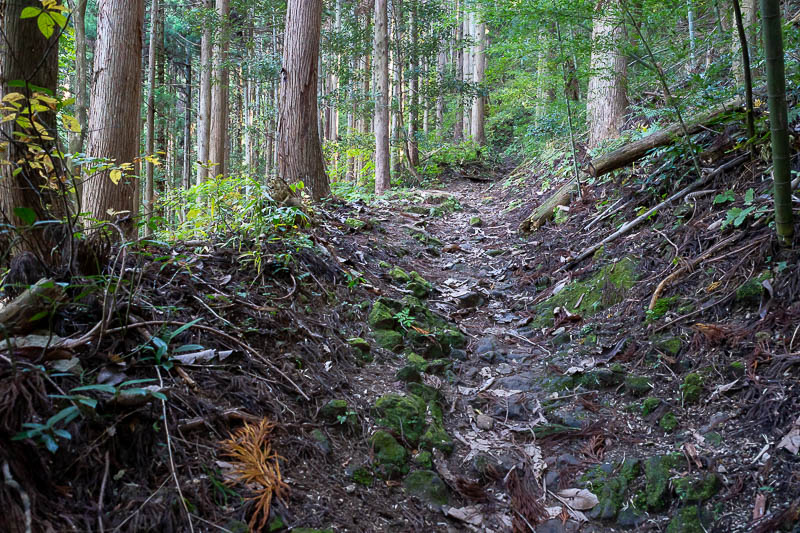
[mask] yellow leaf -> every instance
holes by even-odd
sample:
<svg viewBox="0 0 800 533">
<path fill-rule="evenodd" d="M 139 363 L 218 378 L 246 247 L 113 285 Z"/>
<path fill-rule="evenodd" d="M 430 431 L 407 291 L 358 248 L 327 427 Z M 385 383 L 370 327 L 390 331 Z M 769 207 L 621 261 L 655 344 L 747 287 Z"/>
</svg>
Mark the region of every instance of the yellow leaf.
<svg viewBox="0 0 800 533">
<path fill-rule="evenodd" d="M 157 157 L 150 155 L 145 157 L 146 161 L 156 166 L 160 166 L 162 164 L 161 163 Z"/>
<path fill-rule="evenodd" d="M 122 171 L 118 169 L 115 169 L 110 172 L 109 176 L 112 182 L 116 185 L 121 181 L 122 177 Z"/>
<path fill-rule="evenodd" d="M 134 165 L 131 163 L 124 163 L 120 165 L 120 168 L 125 171 L 130 171 L 134 170 Z"/>
<path fill-rule="evenodd" d="M 77 133 L 81 133 L 81 126 L 76 118 L 70 115 L 66 114 L 62 114 L 62 121 L 64 124 L 65 128 L 72 132 Z"/>
<path fill-rule="evenodd" d="M 2 99 L 3 102 L 16 102 L 20 100 L 24 100 L 26 97 L 22 94 L 17 92 L 13 92 L 5 95 Z"/>
</svg>

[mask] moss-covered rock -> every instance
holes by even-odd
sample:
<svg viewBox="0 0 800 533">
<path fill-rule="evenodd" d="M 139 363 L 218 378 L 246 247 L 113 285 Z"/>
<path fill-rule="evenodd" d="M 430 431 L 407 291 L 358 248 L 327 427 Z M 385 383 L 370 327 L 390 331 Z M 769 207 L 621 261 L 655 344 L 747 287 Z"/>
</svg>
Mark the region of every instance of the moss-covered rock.
<svg viewBox="0 0 800 533">
<path fill-rule="evenodd" d="M 325 455 L 330 454 L 331 450 L 331 445 L 327 435 L 319 429 L 315 429 L 311 431 L 311 436 L 314 441 L 318 449 Z"/>
<path fill-rule="evenodd" d="M 428 450 L 438 449 L 447 454 L 453 453 L 453 443 L 451 438 L 445 430 L 441 421 L 434 419 L 427 427 L 424 433 L 420 439 L 420 445 L 423 449 Z"/>
<path fill-rule="evenodd" d="M 434 404 L 433 414 L 440 417 L 441 409 L 441 405 L 444 400 L 441 391 L 433 387 L 419 383 L 408 384 L 408 389 L 409 393 L 422 399 L 429 405 Z"/>
<path fill-rule="evenodd" d="M 433 506 L 442 506 L 448 504 L 449 500 L 449 496 L 447 488 L 445 484 L 434 471 L 427 470 L 422 470 L 413 472 L 407 476 L 403 483 L 404 490 L 408 493 Z"/>
<path fill-rule="evenodd" d="M 712 498 L 720 490 L 721 484 L 719 477 L 714 473 L 708 473 L 699 477 L 686 477 L 673 480 L 673 486 L 676 494 L 682 501 L 691 502 L 703 502 Z"/>
<path fill-rule="evenodd" d="M 387 394 L 378 399 L 375 405 L 375 410 L 377 417 L 377 423 L 393 430 L 414 446 L 418 443 L 426 428 L 426 416 L 427 406 L 423 399 L 414 395 L 402 396 L 394 394 Z"/>
<path fill-rule="evenodd" d="M 577 383 L 589 389 L 599 390 L 604 388 L 615 387 L 623 383 L 625 377 L 625 373 L 623 369 L 614 367 L 606 369 L 600 369 L 587 372 L 577 379 Z"/>
<path fill-rule="evenodd" d="M 664 337 L 656 341 L 655 344 L 656 348 L 661 351 L 672 357 L 676 357 L 680 352 L 682 345 L 682 340 L 678 337 L 668 336 L 670 337 Z"/>
<path fill-rule="evenodd" d="M 627 392 L 634 396 L 639 397 L 643 396 L 648 393 L 649 393 L 653 386 L 649 378 L 642 376 L 627 375 L 624 382 Z"/>
<path fill-rule="evenodd" d="M 636 280 L 636 263 L 632 258 L 626 257 L 619 261 L 605 266 L 588 279 L 583 281 L 575 281 L 569 284 L 554 296 L 536 306 L 535 311 L 537 316 L 533 322 L 534 327 L 538 328 L 551 326 L 553 322 L 553 310 L 557 307 L 563 307 L 586 318 L 622 301 L 625 293 L 631 288 Z"/>
<path fill-rule="evenodd" d="M 626 459 L 619 467 L 619 472 L 615 474 L 609 474 L 601 467 L 597 467 L 587 477 L 591 482 L 593 492 L 597 495 L 599 502 L 589 513 L 589 517 L 610 520 L 616 518 L 626 500 L 629 487 L 632 482 L 640 473 L 640 465 L 638 459 Z"/>
<path fill-rule="evenodd" d="M 652 322 L 661 319 L 671 308 L 677 301 L 679 297 L 678 296 L 658 298 L 653 309 L 647 309 L 646 319 L 648 322 Z"/>
<path fill-rule="evenodd" d="M 697 505 L 691 505 L 680 509 L 674 514 L 667 527 L 667 533 L 704 533 L 710 529 L 704 527 L 702 514 Z"/>
<path fill-rule="evenodd" d="M 359 219 L 350 217 L 345 220 L 345 224 L 352 229 L 356 231 L 359 231 L 368 227 L 369 223 L 365 221 Z"/>
<path fill-rule="evenodd" d="M 756 306 L 760 304 L 761 299 L 764 289 L 762 282 L 770 277 L 769 273 L 767 272 L 749 279 L 737 288 L 735 299 L 737 303 L 746 306 Z"/>
<path fill-rule="evenodd" d="M 300 528 L 292 528 L 291 531 L 293 533 L 334 533 L 333 529 L 323 529 L 307 528 L 304 527 Z"/>
<path fill-rule="evenodd" d="M 410 275 L 401 268 L 395 265 L 388 273 L 392 280 L 396 282 L 405 284 L 411 280 Z"/>
<path fill-rule="evenodd" d="M 395 310 L 395 307 L 389 299 L 379 298 L 373 305 L 368 317 L 368 324 L 374 329 L 395 329 L 399 327 L 399 324 L 394 315 L 400 310 Z"/>
<path fill-rule="evenodd" d="M 406 284 L 406 288 L 411 291 L 414 296 L 418 298 L 426 298 L 430 293 L 432 289 L 432 285 L 419 274 L 415 271 L 408 273 L 409 279 Z"/>
<path fill-rule="evenodd" d="M 446 328 L 437 333 L 437 340 L 444 348 L 448 354 L 451 348 L 460 349 L 464 348 L 467 344 L 466 336 L 456 329 Z"/>
<path fill-rule="evenodd" d="M 680 459 L 680 455 L 674 454 L 649 457 L 645 462 L 644 469 L 646 479 L 645 492 L 645 502 L 648 509 L 654 511 L 660 511 L 664 509 L 668 506 L 671 494 L 670 487 L 670 473 L 671 469 L 676 467 Z"/>
<path fill-rule="evenodd" d="M 347 343 L 353 348 L 361 351 L 367 353 L 370 351 L 371 347 L 368 341 L 360 337 L 354 337 L 347 339 Z"/>
<path fill-rule="evenodd" d="M 659 419 L 659 424 L 662 429 L 667 432 L 672 432 L 677 428 L 678 424 L 677 418 L 675 416 L 672 412 L 667 412 Z"/>
<path fill-rule="evenodd" d="M 372 437 L 370 443 L 373 450 L 375 467 L 382 476 L 386 478 L 391 478 L 401 476 L 408 472 L 408 452 L 389 432 L 382 430 L 378 430 Z"/>
<path fill-rule="evenodd" d="M 704 381 L 702 375 L 695 373 L 691 373 L 686 375 L 680 388 L 682 393 L 684 404 L 691 404 L 696 403 L 699 399 L 703 390 L 703 385 Z"/>
<path fill-rule="evenodd" d="M 420 371 L 416 366 L 412 365 L 407 365 L 398 370 L 395 377 L 398 381 L 407 382 L 419 382 L 421 379 L 421 375 Z"/>
<path fill-rule="evenodd" d="M 480 216 L 474 216 L 469 219 L 469 225 L 473 227 L 479 227 L 483 225 L 483 222 Z"/>
<path fill-rule="evenodd" d="M 401 351 L 404 345 L 403 334 L 397 331 L 388 329 L 380 329 L 373 331 L 373 336 L 378 344 L 382 347 L 388 350 L 397 352 Z"/>
<path fill-rule="evenodd" d="M 430 469 L 433 467 L 432 456 L 431 452 L 427 451 L 420 451 L 415 455 L 413 459 L 414 463 L 426 469 Z"/>
<path fill-rule="evenodd" d="M 643 417 L 648 416 L 658 408 L 661 403 L 661 399 L 654 397 L 649 397 L 644 399 L 641 406 L 641 412 Z"/>
<path fill-rule="evenodd" d="M 374 476 L 371 470 L 363 466 L 353 469 L 351 476 L 352 480 L 356 483 L 367 487 L 372 485 L 374 481 Z"/>
</svg>

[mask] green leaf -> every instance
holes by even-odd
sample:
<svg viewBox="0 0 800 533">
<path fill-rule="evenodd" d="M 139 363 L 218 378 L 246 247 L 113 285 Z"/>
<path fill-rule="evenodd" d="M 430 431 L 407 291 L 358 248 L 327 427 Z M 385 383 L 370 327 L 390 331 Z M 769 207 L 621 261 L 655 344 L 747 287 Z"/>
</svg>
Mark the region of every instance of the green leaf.
<svg viewBox="0 0 800 533">
<path fill-rule="evenodd" d="M 733 190 L 728 190 L 723 193 L 717 194 L 713 200 L 713 204 L 719 204 L 727 202 L 731 202 L 735 200 L 735 196 Z"/>
<path fill-rule="evenodd" d="M 151 391 L 150 393 L 152 397 L 163 401 L 167 401 L 167 397 L 162 393 L 157 391 Z"/>
<path fill-rule="evenodd" d="M 48 15 L 53 18 L 53 19 L 61 28 L 65 28 L 67 24 L 67 18 L 62 13 L 54 12 L 49 12 Z"/>
<path fill-rule="evenodd" d="M 135 384 L 147 383 L 155 381 L 155 379 L 151 378 L 147 378 L 145 379 L 141 379 L 129 380 L 124 382 L 120 384 L 120 387 L 123 387 Z"/>
<path fill-rule="evenodd" d="M 62 410 L 47 421 L 46 426 L 51 428 L 57 423 L 63 420 L 64 424 L 68 424 L 69 423 L 76 418 L 79 414 L 78 408 L 75 406 L 70 406 Z"/>
<path fill-rule="evenodd" d="M 22 19 L 33 18 L 39 16 L 42 12 L 42 8 L 32 7 L 25 7 L 22 11 L 20 18 Z"/>
<path fill-rule="evenodd" d="M 749 205 L 753 203 L 754 197 L 754 191 L 751 187 L 746 191 L 744 201 L 746 205 Z"/>
<path fill-rule="evenodd" d="M 169 335 L 169 341 L 177 336 L 190 328 L 201 321 L 202 321 L 202 317 L 194 320 L 180 327 Z"/>
<path fill-rule="evenodd" d="M 37 19 L 37 24 L 39 29 L 45 38 L 48 39 L 53 35 L 55 28 L 56 23 L 55 23 L 54 19 L 49 16 L 39 16 Z"/>
<path fill-rule="evenodd" d="M 108 384 L 94 384 L 73 388 L 70 392 L 95 391 L 107 392 L 112 394 L 116 393 L 116 387 Z"/>
<path fill-rule="evenodd" d="M 53 433 L 57 436 L 58 436 L 67 440 L 71 440 L 72 435 L 67 431 L 63 429 L 58 429 L 53 431 Z"/>
<path fill-rule="evenodd" d="M 26 207 L 15 207 L 13 211 L 16 216 L 21 219 L 24 224 L 29 226 L 33 224 L 36 220 L 36 214 L 34 210 L 30 208 Z"/>
<path fill-rule="evenodd" d="M 42 439 L 46 447 L 51 453 L 55 453 L 58 449 L 58 444 L 50 435 L 46 434 L 42 434 Z"/>
</svg>

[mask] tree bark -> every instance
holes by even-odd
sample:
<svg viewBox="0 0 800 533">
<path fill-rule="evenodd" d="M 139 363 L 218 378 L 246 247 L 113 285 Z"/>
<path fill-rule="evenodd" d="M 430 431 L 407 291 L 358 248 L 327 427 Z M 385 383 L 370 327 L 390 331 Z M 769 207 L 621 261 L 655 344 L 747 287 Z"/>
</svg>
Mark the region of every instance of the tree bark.
<svg viewBox="0 0 800 533">
<path fill-rule="evenodd" d="M 417 0 L 412 0 L 410 12 L 410 29 L 411 35 L 409 93 L 408 153 L 409 163 L 413 168 L 419 165 L 419 152 L 417 139 L 419 128 L 419 62 L 418 41 L 419 23 L 417 19 L 418 15 Z"/>
<path fill-rule="evenodd" d="M 0 151 L 0 158 L 10 160 L 14 165 L 0 165 L 0 223 L 11 224 L 21 230 L 25 225 L 14 209 L 32 210 L 37 221 L 49 220 L 66 214 L 67 196 L 56 194 L 60 187 L 59 175 L 55 174 L 60 165 L 55 141 L 43 137 L 41 133 L 46 133 L 48 137 L 57 137 L 54 112 L 37 113 L 33 115 L 22 110 L 16 118 L 26 120 L 45 128 L 39 133 L 31 127 L 23 127 L 18 120 L 9 120 L 0 125 L 1 140 L 9 145 Z M 59 27 L 48 40 L 37 27 L 37 17 L 21 19 L 21 12 L 27 7 L 41 8 L 42 4 L 37 0 L 20 0 L 5 3 L 2 14 L 3 39 L 0 43 L 2 54 L 0 61 L 0 82 L 2 86 L 2 98 L 11 93 L 20 93 L 26 98 L 17 102 L 23 110 L 38 91 L 34 86 L 42 87 L 56 94 L 58 78 L 58 47 Z M 0 241 L 0 261 L 4 261 L 6 249 L 16 254 L 27 251 L 34 253 L 39 260 L 52 265 L 56 260 L 55 240 L 42 228 L 31 227 L 15 234 L 20 239 L 13 243 Z M 37 156 L 28 149 L 34 146 L 41 148 L 46 155 L 37 161 Z M 13 87 L 8 84 L 13 81 L 25 81 L 25 87 Z M 11 117 L 8 110 L 3 112 L 2 117 Z M 39 165 L 47 166 L 51 170 L 41 169 Z"/>
<path fill-rule="evenodd" d="M 211 81 L 212 59 L 212 37 L 210 25 L 206 20 L 203 27 L 199 68 L 200 68 L 200 79 L 198 105 L 197 132 L 197 173 L 196 182 L 199 185 L 209 177 L 209 150 L 211 115 L 211 94 L 212 86 Z M 211 9 L 211 0 L 205 0 L 203 5 L 204 9 Z"/>
<path fill-rule="evenodd" d="M 463 47 L 464 25 L 464 14 L 462 8 L 462 0 L 456 0 L 456 12 L 457 16 L 455 41 L 456 65 L 456 81 L 463 81 L 464 77 L 464 54 Z M 464 134 L 464 124 L 463 97 L 459 88 L 457 95 L 456 114 L 454 128 L 453 138 L 455 142 L 462 142 Z"/>
<path fill-rule="evenodd" d="M 281 94 L 279 128 L 278 174 L 285 185 L 302 181 L 310 190 L 312 199 L 319 200 L 330 194 L 329 182 L 325 170 L 317 124 L 318 109 L 317 102 L 317 75 L 321 24 L 322 0 L 289 0 L 287 7 L 285 39 L 281 77 Z M 276 196 L 284 196 L 289 192 L 285 190 L 281 193 L 276 190 Z"/>
<path fill-rule="evenodd" d="M 75 52 L 76 56 L 75 67 L 75 102 L 76 118 L 81 127 L 81 131 L 77 134 L 73 133 L 70 138 L 70 153 L 77 153 L 82 151 L 84 144 L 88 127 L 87 112 L 88 107 L 87 90 L 87 69 L 85 22 L 87 0 L 78 0 L 72 15 L 75 33 Z"/>
<path fill-rule="evenodd" d="M 210 172 L 212 176 L 225 175 L 227 171 L 225 167 L 228 136 L 229 86 L 229 71 L 226 65 L 229 43 L 229 0 L 216 0 L 216 9 L 221 25 L 220 36 L 214 46 L 213 59 L 213 68 L 215 79 L 212 88 L 211 119 L 209 139 L 209 157 L 211 165 Z"/>
<path fill-rule="evenodd" d="M 144 0 L 130 0 L 123 2 L 112 0 L 100 0 L 98 8 L 98 36 L 95 48 L 94 79 L 89 117 L 89 135 L 87 152 L 89 156 L 114 160 L 117 165 L 132 164 L 138 155 L 140 138 L 139 113 L 141 83 L 142 33 L 144 22 Z M 126 237 L 134 237 L 135 229 L 132 218 L 136 208 L 134 202 L 136 183 L 135 171 L 126 170 L 117 184 L 112 181 L 109 171 L 98 172 L 85 182 L 83 197 L 84 211 L 88 212 L 92 219 L 117 221 Z M 117 232 L 112 232 L 112 238 L 118 238 Z"/>
<path fill-rule="evenodd" d="M 184 133 L 183 147 L 184 151 L 182 177 L 182 186 L 185 191 L 190 187 L 191 181 L 191 163 L 192 159 L 191 136 L 192 112 L 192 51 L 191 46 L 187 44 L 186 49 L 185 79 L 184 96 L 185 100 Z"/>
<path fill-rule="evenodd" d="M 623 124 L 627 106 L 626 84 L 627 66 L 626 58 L 621 52 L 620 48 L 624 35 L 624 27 L 618 12 L 619 8 L 616 0 L 600 0 L 596 6 L 593 24 L 591 66 L 592 73 L 589 82 L 587 100 L 587 119 L 589 131 L 589 146 L 594 147 L 605 140 L 617 137 Z"/>
<path fill-rule="evenodd" d="M 376 151 L 375 158 L 375 194 L 381 194 L 390 188 L 389 101 L 389 69 L 388 54 L 389 50 L 387 6 L 387 0 L 375 0 L 375 23 L 373 59 L 375 63 L 374 69 L 377 81 L 376 93 L 375 128 Z"/>
<path fill-rule="evenodd" d="M 731 44 L 732 63 L 731 68 L 732 73 L 736 81 L 737 85 L 742 85 L 745 81 L 742 48 L 742 41 L 739 33 L 738 22 L 735 17 L 735 23 L 731 25 L 734 33 L 732 37 Z M 747 32 L 751 32 L 756 18 L 756 0 L 742 0 L 740 4 L 741 26 L 742 24 L 745 36 L 745 41 L 749 41 Z M 750 45 L 748 45 L 748 56 L 750 51 Z"/>
<path fill-rule="evenodd" d="M 158 44 L 158 36 L 159 0 L 151 0 L 149 53 L 148 60 L 148 93 L 146 107 L 146 146 L 145 150 L 146 156 L 153 157 L 155 149 L 155 99 L 156 77 L 156 60 Z M 150 233 L 149 227 L 152 217 L 154 198 L 154 164 L 149 159 L 146 163 L 146 176 L 144 206 L 146 219 L 145 232 Z"/>
<path fill-rule="evenodd" d="M 477 27 L 477 36 L 478 41 L 476 49 L 475 60 L 475 73 L 474 80 L 478 88 L 478 93 L 473 103 L 472 114 L 472 136 L 475 143 L 482 145 L 486 144 L 485 125 L 485 110 L 486 98 L 483 87 L 486 65 L 486 23 L 480 23 Z"/>
</svg>

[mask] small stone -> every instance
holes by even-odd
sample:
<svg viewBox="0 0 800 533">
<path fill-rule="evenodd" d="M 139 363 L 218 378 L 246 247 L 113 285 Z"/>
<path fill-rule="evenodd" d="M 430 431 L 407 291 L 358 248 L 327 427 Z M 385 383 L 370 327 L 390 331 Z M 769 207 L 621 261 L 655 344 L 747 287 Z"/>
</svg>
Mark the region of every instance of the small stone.
<svg viewBox="0 0 800 533">
<path fill-rule="evenodd" d="M 356 489 L 356 485 L 354 484 L 350 484 L 346 486 L 345 487 L 345 492 L 348 494 L 352 494 L 354 493 Z"/>
<path fill-rule="evenodd" d="M 346 416 L 348 409 L 348 405 L 347 401 L 339 399 L 335 399 L 329 401 L 320 411 L 320 416 L 325 420 L 329 422 L 337 422 L 339 416 Z"/>
<path fill-rule="evenodd" d="M 362 338 L 358 337 L 355 337 L 347 339 L 348 344 L 352 347 L 360 350 L 363 352 L 369 352 L 371 348 L 369 342 Z"/>
<path fill-rule="evenodd" d="M 473 227 L 479 227 L 483 225 L 483 222 L 480 216 L 474 216 L 469 219 L 469 225 Z"/>
<path fill-rule="evenodd" d="M 493 418 L 487 415 L 483 414 L 478 414 L 476 418 L 476 424 L 479 429 L 483 430 L 488 431 L 493 429 L 494 422 Z"/>
<path fill-rule="evenodd" d="M 315 429 L 311 432 L 311 436 L 314 440 L 318 449 L 324 454 L 322 455 L 327 455 L 331 453 L 331 445 L 329 440 L 325 434 L 319 429 Z"/>
<path fill-rule="evenodd" d="M 447 488 L 445 484 L 434 471 L 427 470 L 423 470 L 414 472 L 407 476 L 403 484 L 405 491 L 410 494 L 433 506 L 437 507 L 445 505 L 449 502 L 449 496 Z"/>
<path fill-rule="evenodd" d="M 640 397 L 650 392 L 653 387 L 648 378 L 643 376 L 636 376 L 630 375 L 626 377 L 624 382 L 626 390 L 633 396 Z"/>
<path fill-rule="evenodd" d="M 506 250 L 498 249 L 490 249 L 486 251 L 486 254 L 491 257 L 496 257 L 504 254 Z"/>
<path fill-rule="evenodd" d="M 470 308 L 482 306 L 485 301 L 482 294 L 476 291 L 472 291 L 457 297 L 460 308 Z"/>
<path fill-rule="evenodd" d="M 384 348 L 391 351 L 401 351 L 403 344 L 403 335 L 399 332 L 387 329 L 374 330 L 373 335 L 377 343 Z"/>
<path fill-rule="evenodd" d="M 703 377 L 696 373 L 690 373 L 685 377 L 681 387 L 684 404 L 692 404 L 698 401 L 703 390 Z"/>
<path fill-rule="evenodd" d="M 388 478 L 396 477 L 405 473 L 408 471 L 407 460 L 408 453 L 404 447 L 398 443 L 394 437 L 389 433 L 380 429 L 371 437 L 371 442 L 374 452 L 374 458 L 376 466 L 383 475 Z"/>
</svg>

